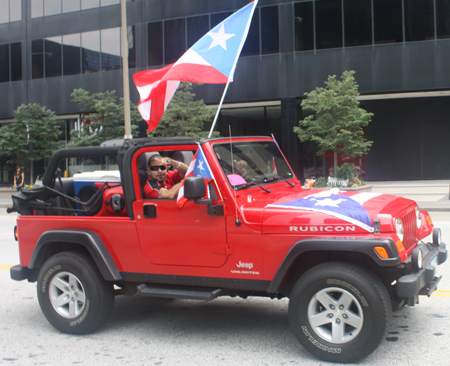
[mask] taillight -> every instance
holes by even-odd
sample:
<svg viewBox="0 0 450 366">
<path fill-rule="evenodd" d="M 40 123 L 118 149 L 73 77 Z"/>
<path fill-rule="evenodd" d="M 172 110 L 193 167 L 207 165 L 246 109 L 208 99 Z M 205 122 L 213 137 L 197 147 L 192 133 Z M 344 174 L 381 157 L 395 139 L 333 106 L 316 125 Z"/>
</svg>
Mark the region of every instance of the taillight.
<svg viewBox="0 0 450 366">
<path fill-rule="evenodd" d="M 14 228 L 14 237 L 17 242 L 18 240 L 18 235 L 17 224 Z"/>
</svg>

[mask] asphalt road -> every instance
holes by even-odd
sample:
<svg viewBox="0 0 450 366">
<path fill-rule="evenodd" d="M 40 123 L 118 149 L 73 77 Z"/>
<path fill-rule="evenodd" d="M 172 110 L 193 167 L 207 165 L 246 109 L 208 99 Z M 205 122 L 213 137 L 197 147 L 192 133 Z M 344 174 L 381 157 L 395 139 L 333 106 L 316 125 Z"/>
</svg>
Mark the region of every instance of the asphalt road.
<svg viewBox="0 0 450 366">
<path fill-rule="evenodd" d="M 308 354 L 298 343 L 289 326 L 287 315 L 288 299 L 274 300 L 262 298 L 239 299 L 235 298 L 220 298 L 210 302 L 142 298 L 138 296 L 117 298 L 113 314 L 104 327 L 94 334 L 85 336 L 72 336 L 60 333 L 47 322 L 40 310 L 36 296 L 36 285 L 24 281 L 18 282 L 9 279 L 9 266 L 19 263 L 17 244 L 13 239 L 14 216 L 4 215 L 4 208 L 0 214 L 0 365 L 150 365 L 324 365 L 329 363 L 319 361 Z M 430 298 L 420 297 L 420 305 L 394 313 L 387 338 L 375 352 L 359 364 L 364 365 L 420 365 L 447 366 L 449 362 L 450 326 L 450 265 L 446 262 L 439 270 L 444 276 L 438 291 Z M 436 226 L 442 227 L 444 240 L 450 243 L 450 213 L 432 213 Z"/>
</svg>

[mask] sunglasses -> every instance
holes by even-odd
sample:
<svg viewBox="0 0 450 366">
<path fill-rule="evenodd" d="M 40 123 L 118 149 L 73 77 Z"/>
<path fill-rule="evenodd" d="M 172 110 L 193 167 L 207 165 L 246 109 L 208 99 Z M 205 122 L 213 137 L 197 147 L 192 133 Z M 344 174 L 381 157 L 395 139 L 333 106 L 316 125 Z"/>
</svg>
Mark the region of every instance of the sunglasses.
<svg viewBox="0 0 450 366">
<path fill-rule="evenodd" d="M 152 171 L 156 171 L 160 170 L 162 171 L 166 170 L 166 166 L 162 165 L 158 165 L 160 166 L 151 166 L 150 169 Z"/>
</svg>

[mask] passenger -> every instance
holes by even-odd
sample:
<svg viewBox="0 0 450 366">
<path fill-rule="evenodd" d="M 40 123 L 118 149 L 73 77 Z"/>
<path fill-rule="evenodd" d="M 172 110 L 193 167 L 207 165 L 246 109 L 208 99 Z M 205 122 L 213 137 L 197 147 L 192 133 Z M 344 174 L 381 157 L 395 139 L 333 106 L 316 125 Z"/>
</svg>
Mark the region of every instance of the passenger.
<svg viewBox="0 0 450 366">
<path fill-rule="evenodd" d="M 181 186 L 181 182 L 185 175 L 189 167 L 184 163 L 157 155 L 152 155 L 148 161 L 148 171 L 151 177 L 144 186 L 144 197 L 154 199 L 158 198 L 173 199 L 177 197 L 179 190 Z M 176 170 L 172 171 L 168 171 L 169 166 L 173 166 Z"/>
</svg>

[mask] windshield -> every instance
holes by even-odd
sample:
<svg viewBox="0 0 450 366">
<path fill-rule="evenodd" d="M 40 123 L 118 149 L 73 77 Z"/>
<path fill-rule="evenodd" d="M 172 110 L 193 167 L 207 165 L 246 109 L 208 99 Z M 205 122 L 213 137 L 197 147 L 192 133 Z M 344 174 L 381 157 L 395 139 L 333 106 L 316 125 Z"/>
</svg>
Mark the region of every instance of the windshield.
<svg viewBox="0 0 450 366">
<path fill-rule="evenodd" d="M 264 183 L 278 179 L 288 179 L 293 178 L 293 174 L 278 147 L 273 141 L 256 141 L 252 142 L 246 141 L 244 142 L 239 142 L 215 144 L 213 146 L 214 151 L 223 171 L 227 177 L 230 184 L 238 189 L 243 188 L 251 184 L 259 184 Z"/>
</svg>

